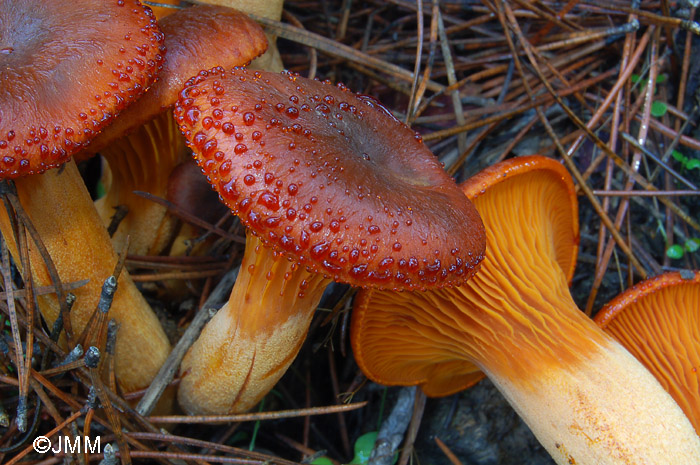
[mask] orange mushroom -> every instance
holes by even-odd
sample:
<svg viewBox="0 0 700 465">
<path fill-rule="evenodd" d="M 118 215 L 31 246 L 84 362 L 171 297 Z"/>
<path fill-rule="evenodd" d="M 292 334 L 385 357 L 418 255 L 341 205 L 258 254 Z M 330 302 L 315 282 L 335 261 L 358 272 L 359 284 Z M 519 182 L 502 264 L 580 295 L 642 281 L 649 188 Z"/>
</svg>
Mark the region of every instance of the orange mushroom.
<svg viewBox="0 0 700 465">
<path fill-rule="evenodd" d="M 608 303 L 593 319 L 609 334 L 617 340 L 649 370 L 676 401 L 686 414 L 700 435 L 700 272 L 671 272 L 644 281 L 627 290 Z"/>
<path fill-rule="evenodd" d="M 114 272 L 117 257 L 71 156 L 82 148 L 122 110 L 137 98 L 153 82 L 163 60 L 162 36 L 151 13 L 136 0 L 49 2 L 42 0 L 0 1 L 0 178 L 13 178 L 19 199 L 52 258 L 61 280 L 67 282 L 88 279 L 88 284 L 74 291 L 77 297 L 70 319 L 74 334 L 79 334 L 96 308 L 104 280 Z M 120 324 L 116 346 L 116 373 L 121 387 L 128 392 L 148 385 L 169 352 L 169 343 L 156 317 L 127 273 L 122 271 L 109 315 Z M 30 241 L 30 257 L 33 278 L 40 285 L 51 285 L 52 281 L 37 249 Z M 57 318 L 59 305 L 54 295 L 38 297 L 42 313 L 50 325 Z M 0 214 L 0 227 L 6 240 L 12 243 L 14 235 L 9 218 L 4 210 Z"/>
<path fill-rule="evenodd" d="M 176 12 L 178 9 L 183 8 L 181 0 L 158 0 L 151 2 L 146 1 L 146 5 L 150 8 L 159 22 L 163 18 Z"/>
<path fill-rule="evenodd" d="M 428 396 L 448 395 L 478 381 L 477 368 L 483 371 L 496 385 L 558 463 L 624 464 L 697 463 L 700 458 L 700 441 L 680 409 L 642 365 L 577 309 L 567 288 L 575 263 L 578 240 L 577 206 L 573 182 L 561 164 L 543 157 L 533 156 L 512 159 L 488 168 L 467 181 L 462 187 L 483 218 L 487 236 L 487 252 L 479 272 L 463 286 L 419 292 L 398 293 L 379 290 L 362 290 L 356 298 L 352 319 L 352 343 L 357 363 L 369 378 L 386 385 L 420 385 Z"/>
<path fill-rule="evenodd" d="M 355 285 L 399 289 L 420 289 L 464 282 L 475 271 L 484 251 L 483 230 L 478 215 L 418 136 L 372 98 L 351 93 L 346 88 L 287 74 L 215 69 L 193 78 L 182 93 L 174 112 L 204 174 L 225 203 L 249 229 L 242 267 L 228 302 L 207 325 L 182 362 L 178 400 L 188 413 L 220 413 L 245 410 L 256 404 L 284 373 L 303 343 L 315 307 L 330 279 Z"/>
<path fill-rule="evenodd" d="M 106 195 L 95 203 L 105 225 L 109 225 L 116 206 L 126 206 L 128 210 L 112 237 L 114 248 L 121 249 L 129 236 L 129 253 L 137 255 L 151 255 L 160 253 L 170 244 L 176 232 L 177 219 L 170 215 L 164 206 L 139 196 L 135 191 L 142 191 L 166 199 L 172 174 L 178 165 L 191 161 L 191 156 L 173 118 L 171 110 L 185 82 L 201 70 L 217 66 L 237 66 L 246 64 L 266 50 L 267 42 L 261 27 L 241 12 L 229 8 L 209 5 L 200 5 L 178 10 L 160 20 L 159 26 L 165 37 L 165 43 L 168 53 L 162 70 L 158 75 L 158 80 L 144 96 L 127 109 L 93 141 L 85 154 L 100 153 L 107 160 Z"/>
<path fill-rule="evenodd" d="M 236 9 L 245 13 L 276 21 L 280 21 L 282 16 L 284 0 L 199 0 L 204 3 L 226 6 Z M 251 63 L 251 67 L 255 69 L 278 72 L 282 71 L 284 68 L 276 43 L 276 36 L 270 33 L 266 33 L 269 44 L 268 50 L 261 56 Z"/>
</svg>

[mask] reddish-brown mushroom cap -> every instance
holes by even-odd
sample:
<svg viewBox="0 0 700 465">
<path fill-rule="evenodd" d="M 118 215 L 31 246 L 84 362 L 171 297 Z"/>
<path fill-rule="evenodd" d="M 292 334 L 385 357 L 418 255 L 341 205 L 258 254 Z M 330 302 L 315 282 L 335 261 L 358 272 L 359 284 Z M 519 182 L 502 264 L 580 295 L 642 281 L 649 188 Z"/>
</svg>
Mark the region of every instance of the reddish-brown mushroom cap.
<svg viewBox="0 0 700 465">
<path fill-rule="evenodd" d="M 678 272 L 671 272 L 643 281 L 613 299 L 596 315 L 595 320 L 602 328 L 616 339 L 651 372 L 676 401 L 686 414 L 699 434 L 700 430 L 700 272 L 685 274 Z"/>
<path fill-rule="evenodd" d="M 267 0 L 263 1 L 257 0 L 197 0 L 201 3 L 205 3 L 224 6 L 236 9 L 252 16 L 258 17 L 275 21 L 281 21 L 284 0 Z M 269 31 L 265 32 L 269 42 L 269 48 L 265 53 L 253 61 L 249 66 L 250 68 L 276 72 L 284 71 L 284 67 L 276 43 L 276 35 Z"/>
<path fill-rule="evenodd" d="M 158 81 L 149 88 L 148 92 L 127 109 L 92 142 L 88 148 L 88 153 L 94 153 L 146 123 L 174 105 L 186 81 L 203 69 L 208 69 L 219 65 L 223 62 L 243 65 L 264 53 L 267 48 L 267 40 L 260 26 L 243 13 L 227 7 L 208 5 L 197 5 L 182 9 L 173 9 L 174 13 L 159 20 L 158 25 L 165 37 L 164 42 L 167 49 L 167 55 L 161 70 L 158 74 Z"/>
<path fill-rule="evenodd" d="M 291 75 L 235 70 L 212 69 L 190 80 L 174 111 L 202 169 L 223 200 L 257 237 L 248 237 L 240 273 L 228 302 L 211 320 L 183 360 L 178 397 L 181 406 L 189 413 L 208 414 L 247 410 L 269 391 L 293 360 L 303 342 L 315 308 L 330 277 L 356 285 L 389 288 L 427 288 L 462 282 L 472 275 L 484 252 L 484 230 L 478 214 L 418 137 L 377 102 L 332 85 Z M 292 260 L 280 259 L 282 253 Z"/>
<path fill-rule="evenodd" d="M 368 376 L 379 383 L 387 385 L 419 384 L 424 392 L 431 397 L 447 396 L 468 388 L 483 378 L 484 374 L 470 359 L 455 355 L 456 348 L 440 343 L 441 335 L 427 321 L 422 325 L 420 312 L 401 314 L 401 302 L 412 302 L 432 313 L 431 318 L 460 319 L 446 311 L 441 315 L 440 308 L 453 308 L 461 295 L 459 289 L 434 290 L 427 293 L 393 293 L 368 289 L 359 292 L 355 298 L 352 325 L 352 338 L 355 357 L 359 365 Z M 539 156 L 512 158 L 482 170 L 460 186 L 466 196 L 479 207 L 479 198 L 487 192 L 491 195 L 496 187 L 517 177 L 526 180 L 530 172 L 531 180 L 522 182 L 522 192 L 519 197 L 527 200 L 521 212 L 539 202 L 537 190 L 548 191 L 549 202 L 557 202 L 558 208 L 549 212 L 546 216 L 552 237 L 548 240 L 526 242 L 548 244 L 553 248 L 555 261 L 564 273 L 567 282 L 571 281 L 575 268 L 579 241 L 578 208 L 574 185 L 565 167 L 554 160 Z M 508 227 L 508 201 L 501 209 L 482 207 L 481 213 L 486 225 L 493 228 L 487 232 L 488 244 L 487 256 L 491 256 L 490 249 L 502 249 L 504 244 L 498 239 L 516 230 L 515 226 Z M 527 212 L 531 221 L 531 228 L 539 227 L 532 212 Z M 489 271 L 492 259 L 487 257 L 481 266 Z"/>
<path fill-rule="evenodd" d="M 359 286 L 416 289 L 460 283 L 472 275 L 484 252 L 483 227 L 477 213 L 416 134 L 392 116 L 384 107 L 372 98 L 354 94 L 341 85 L 336 86 L 292 75 L 236 70 L 211 69 L 190 80 L 174 110 L 177 119 L 195 154 L 198 163 L 226 204 L 269 246 L 293 257 L 310 270 Z"/>
<path fill-rule="evenodd" d="M 192 159 L 169 109 L 176 101 L 185 81 L 200 71 L 219 64 L 229 66 L 244 65 L 265 51 L 268 43 L 261 27 L 244 14 L 230 8 L 207 5 L 200 5 L 178 10 L 158 22 L 164 36 L 168 53 L 158 79 L 140 99 L 122 112 L 118 118 L 99 135 L 80 156 L 86 157 L 99 151 L 107 161 L 108 168 L 103 180 L 108 193 L 95 204 L 106 226 L 110 223 L 116 205 L 124 206 L 129 211 L 111 238 L 115 248 L 121 250 L 129 237 L 129 252 L 138 255 L 159 254 L 172 242 L 177 229 L 177 219 L 169 214 L 164 206 L 146 200 L 133 191 L 144 191 L 158 197 L 165 198 L 172 169 L 181 163 Z"/>
<path fill-rule="evenodd" d="M 76 301 L 64 326 L 72 326 L 74 338 L 82 331 L 95 311 L 104 280 L 114 272 L 118 259 L 71 155 L 86 145 L 111 119 L 144 91 L 153 81 L 163 61 L 163 38 L 149 9 L 134 0 L 118 0 L 55 2 L 35 0 L 0 0 L 0 168 L 0 177 L 13 177 L 19 201 L 51 258 L 60 279 L 65 282 L 87 279 L 89 283 L 74 291 Z M 125 270 L 120 275 L 109 316 L 119 323 L 119 331 L 115 351 L 115 373 L 121 389 L 127 391 L 142 389 L 150 383 L 171 348 L 157 318 Z M 55 285 L 38 247 L 29 246 L 29 260 L 35 286 Z M 38 308 L 50 326 L 57 317 L 59 305 L 54 295 L 37 297 Z M 3 209 L 0 213 L 0 229 L 20 264 L 9 214 Z M 40 172 L 62 164 L 63 168 Z"/>
<path fill-rule="evenodd" d="M 14 177 L 42 172 L 63 163 L 89 141 L 124 107 L 143 92 L 157 74 L 163 59 L 162 36 L 151 12 L 136 0 L 48 2 L 42 0 L 0 1 L 0 109 L 0 177 Z M 31 118 L 26 118 L 28 106 L 32 108 Z M 129 45 L 121 45 L 126 37 Z"/>
</svg>

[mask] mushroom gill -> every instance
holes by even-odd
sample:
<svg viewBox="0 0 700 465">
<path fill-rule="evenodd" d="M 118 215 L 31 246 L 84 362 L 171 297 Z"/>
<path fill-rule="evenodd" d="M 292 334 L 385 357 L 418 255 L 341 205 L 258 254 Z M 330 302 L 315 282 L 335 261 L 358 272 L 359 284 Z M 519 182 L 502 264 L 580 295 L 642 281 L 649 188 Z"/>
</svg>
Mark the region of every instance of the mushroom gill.
<svg viewBox="0 0 700 465">
<path fill-rule="evenodd" d="M 355 359 L 368 377 L 380 383 L 392 385 L 419 385 L 430 396 L 447 395 L 468 386 L 477 380 L 477 366 L 492 380 L 558 463 L 638 464 L 692 463 L 700 458 L 700 441 L 681 411 L 643 366 L 592 322 L 575 305 L 567 288 L 575 262 L 578 240 L 577 206 L 573 183 L 565 169 L 553 160 L 535 156 L 514 158 L 486 169 L 461 186 L 483 218 L 487 239 L 487 252 L 479 272 L 465 284 L 454 288 L 398 293 L 381 290 L 361 290 L 356 300 L 352 322 L 352 340 Z"/>
</svg>

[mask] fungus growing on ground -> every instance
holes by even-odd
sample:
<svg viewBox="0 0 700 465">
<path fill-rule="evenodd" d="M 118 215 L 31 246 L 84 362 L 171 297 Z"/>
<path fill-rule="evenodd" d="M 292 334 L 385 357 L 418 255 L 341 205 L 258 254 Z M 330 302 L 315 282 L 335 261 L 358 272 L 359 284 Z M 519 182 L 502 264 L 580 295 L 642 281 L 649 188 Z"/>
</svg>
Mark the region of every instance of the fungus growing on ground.
<svg viewBox="0 0 700 465">
<path fill-rule="evenodd" d="M 326 286 L 332 279 L 358 286 L 397 289 L 422 289 L 462 283 L 472 275 L 483 255 L 483 228 L 478 215 L 419 137 L 372 98 L 353 94 L 342 85 L 334 86 L 289 74 L 213 69 L 189 81 L 174 112 L 203 172 L 228 206 L 249 229 L 245 253 L 239 276 L 228 303 L 213 318 L 183 361 L 178 398 L 188 413 L 219 413 L 245 410 L 253 406 L 272 387 L 293 360 L 304 339 L 315 308 Z"/>
<path fill-rule="evenodd" d="M 625 291 L 610 302 L 596 315 L 595 320 L 603 329 L 617 340 L 649 370 L 676 401 L 686 414 L 700 435 L 700 272 L 685 274 L 678 272 L 671 272 L 646 280 Z"/>
<path fill-rule="evenodd" d="M 190 161 L 191 157 L 172 115 L 171 110 L 186 80 L 203 70 L 219 65 L 228 67 L 244 65 L 265 51 L 267 43 L 261 27 L 242 13 L 229 8 L 209 5 L 201 5 L 177 10 L 160 21 L 159 26 L 165 37 L 165 45 L 168 51 L 165 63 L 157 81 L 144 96 L 127 109 L 93 141 L 87 153 L 99 152 L 108 162 L 108 180 L 105 184 L 107 194 L 95 203 L 105 225 L 109 225 L 116 206 L 126 206 L 127 212 L 112 237 L 114 248 L 121 249 L 129 236 L 129 253 L 137 255 L 159 254 L 170 244 L 176 231 L 177 219 L 168 213 L 166 207 L 138 195 L 133 191 L 144 191 L 161 198 L 167 198 L 172 173 L 178 165 Z"/>
<path fill-rule="evenodd" d="M 96 308 L 104 280 L 114 272 L 117 257 L 71 156 L 81 149 L 123 109 L 140 95 L 154 79 L 163 61 L 162 36 L 150 12 L 135 0 L 48 2 L 41 0 L 3 1 L 0 6 L 0 177 L 14 179 L 19 199 L 52 258 L 61 280 L 65 282 L 89 279 L 88 284 L 74 291 L 78 299 L 70 312 L 74 336 L 78 335 Z M 110 315 L 120 324 L 116 349 L 116 373 L 122 388 L 128 392 L 147 386 L 169 352 L 169 343 L 157 319 L 126 272 L 122 270 Z M 40 287 L 53 284 L 36 248 L 29 242 L 33 278 Z M 59 305 L 55 297 L 38 297 L 41 310 L 50 326 L 57 317 Z M 9 218 L 4 210 L 0 214 L 0 225 L 5 240 L 12 242 L 14 236 Z"/>
<path fill-rule="evenodd" d="M 700 441 L 680 409 L 643 366 L 576 308 L 568 289 L 577 252 L 578 238 L 577 205 L 573 182 L 563 166 L 550 159 L 538 156 L 514 158 L 486 169 L 463 184 L 463 190 L 482 216 L 487 236 L 487 253 L 478 273 L 464 285 L 450 289 L 398 293 L 380 290 L 361 290 L 356 298 L 350 331 L 355 358 L 367 377 L 386 385 L 420 385 L 427 395 L 440 396 L 454 393 L 477 381 L 479 368 L 492 380 L 558 463 L 624 464 L 697 463 L 700 458 Z"/>
</svg>

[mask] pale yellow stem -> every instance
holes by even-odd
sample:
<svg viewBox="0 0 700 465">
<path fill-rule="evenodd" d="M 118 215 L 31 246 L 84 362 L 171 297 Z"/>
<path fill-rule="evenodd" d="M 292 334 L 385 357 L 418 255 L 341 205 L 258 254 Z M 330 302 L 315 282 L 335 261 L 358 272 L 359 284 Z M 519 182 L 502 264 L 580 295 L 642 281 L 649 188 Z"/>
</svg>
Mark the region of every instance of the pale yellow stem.
<svg viewBox="0 0 700 465">
<path fill-rule="evenodd" d="M 330 279 L 309 272 L 263 246 L 257 238 L 249 233 L 241 269 L 228 302 L 218 312 L 206 326 L 198 339 L 186 355 L 181 366 L 182 378 L 177 396 L 181 406 L 188 414 L 218 414 L 242 412 L 251 408 L 273 387 L 295 358 L 304 341 L 314 311 Z"/>
<path fill-rule="evenodd" d="M 661 275 L 640 283 L 618 296 L 597 314 L 595 321 L 643 364 L 678 403 L 695 427 L 696 432 L 700 433 L 700 275 L 697 271 L 694 278 L 684 277 L 679 273 L 674 272 Z"/>
<path fill-rule="evenodd" d="M 610 340 L 578 363 L 568 366 L 550 366 L 540 370 L 525 382 L 484 368 L 485 372 L 529 426 L 541 443 L 559 464 L 608 464 L 623 465 L 693 464 L 700 463 L 700 442 L 684 413 L 650 373 L 622 347 L 614 341 Z"/>
<path fill-rule="evenodd" d="M 71 313 L 71 324 L 76 335 L 82 331 L 97 306 L 104 280 L 113 273 L 117 259 L 109 238 L 78 172 L 76 165 L 71 161 L 62 167 L 45 173 L 15 180 L 18 197 L 52 258 L 62 283 L 89 279 L 88 284 L 72 291 L 78 297 Z M 134 284 L 126 270 L 122 270 L 109 316 L 119 323 L 116 347 L 116 374 L 121 388 L 127 392 L 144 388 L 149 385 L 169 352 L 170 345 L 155 315 Z M 29 239 L 28 243 L 33 277 L 38 286 L 52 285 L 48 272 L 34 244 Z M 51 326 L 60 311 L 55 295 L 38 297 L 40 310 Z M 3 209 L 0 215 L 0 228 L 7 242 L 15 242 L 7 214 Z"/>
<path fill-rule="evenodd" d="M 680 408 L 646 369 L 576 307 L 568 289 L 566 274 L 576 234 L 572 212 L 556 175 L 531 172 L 483 189 L 483 195 L 472 199 L 483 220 L 487 236 L 487 252 L 479 272 L 465 284 L 453 289 L 397 293 L 373 290 L 360 297 L 353 323 L 353 349 L 362 369 L 384 384 L 421 384 L 427 395 L 446 395 L 473 382 L 475 365 L 484 371 L 514 407 L 558 464 L 700 464 L 700 440 Z"/>
</svg>

